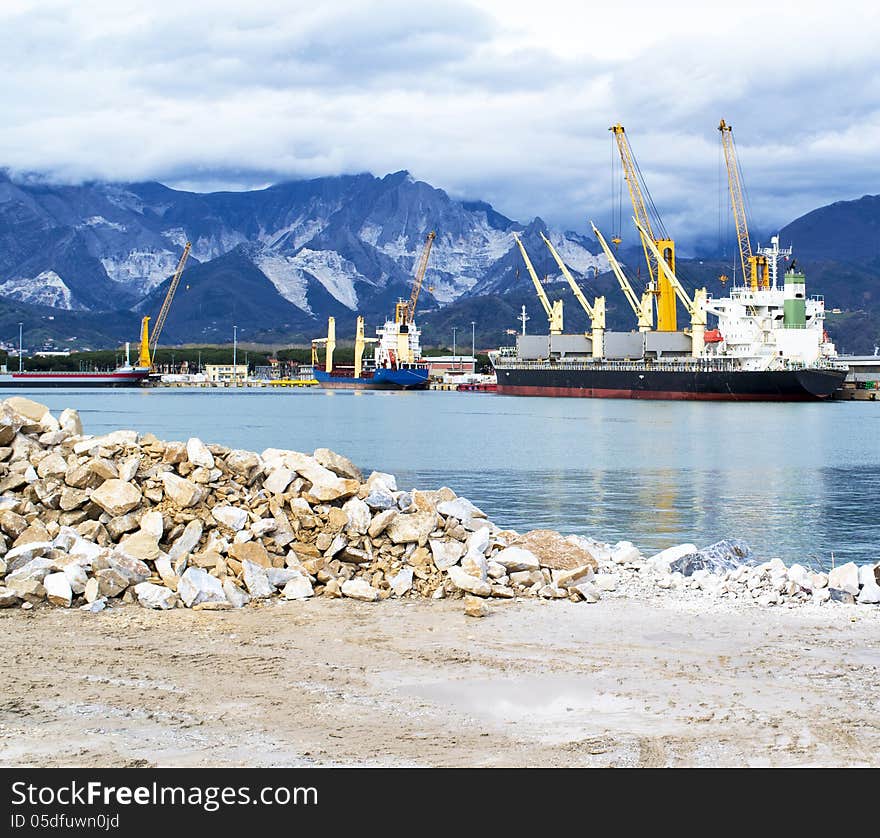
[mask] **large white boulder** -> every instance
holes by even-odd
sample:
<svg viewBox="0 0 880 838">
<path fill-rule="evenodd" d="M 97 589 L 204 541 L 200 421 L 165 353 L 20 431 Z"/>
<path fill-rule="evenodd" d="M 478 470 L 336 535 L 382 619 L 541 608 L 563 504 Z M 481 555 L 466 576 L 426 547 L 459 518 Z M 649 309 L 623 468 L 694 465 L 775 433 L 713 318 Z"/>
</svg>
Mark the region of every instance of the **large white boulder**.
<svg viewBox="0 0 880 838">
<path fill-rule="evenodd" d="M 231 578 L 227 577 L 223 582 L 223 589 L 226 595 L 228 602 L 235 608 L 240 608 L 247 604 L 250 600 L 250 596 L 236 584 Z"/>
<path fill-rule="evenodd" d="M 880 586 L 875 582 L 870 582 L 863 586 L 857 598 L 857 602 L 863 604 L 876 604 L 880 603 Z"/>
<path fill-rule="evenodd" d="M 416 542 L 421 546 L 427 545 L 428 537 L 434 530 L 437 524 L 437 515 L 433 512 L 424 511 L 397 515 L 391 521 L 386 529 L 387 534 L 395 544 Z"/>
<path fill-rule="evenodd" d="M 403 596 L 412 588 L 413 576 L 414 571 L 412 567 L 403 567 L 397 574 L 388 580 L 392 591 L 398 596 Z"/>
<path fill-rule="evenodd" d="M 205 602 L 228 602 L 220 581 L 202 569 L 191 567 L 184 572 L 178 583 L 178 593 L 186 606 L 190 607 Z"/>
<path fill-rule="evenodd" d="M 688 543 L 673 546 L 659 552 L 647 559 L 655 568 L 668 570 L 671 563 L 684 556 L 698 552 L 698 546 Z"/>
<path fill-rule="evenodd" d="M 348 521 L 347 528 L 361 535 L 367 534 L 371 521 L 371 516 L 370 509 L 364 501 L 356 497 L 352 497 L 342 505 L 342 511 L 346 513 Z"/>
<path fill-rule="evenodd" d="M 209 469 L 213 469 L 215 464 L 214 458 L 212 454 L 205 444 L 198 438 L 192 437 L 187 441 L 186 446 L 187 458 L 195 466 Z"/>
<path fill-rule="evenodd" d="M 373 602 L 379 599 L 379 592 L 363 579 L 352 579 L 344 582 L 341 588 L 343 596 L 367 602 Z"/>
<path fill-rule="evenodd" d="M 242 563 L 243 575 L 243 580 L 248 591 L 251 597 L 256 598 L 269 598 L 275 590 L 269 582 L 265 567 L 261 565 L 245 559 Z"/>
<path fill-rule="evenodd" d="M 72 599 L 72 589 L 66 573 L 60 572 L 46 575 L 43 581 L 43 585 L 46 591 L 46 596 L 49 602 L 53 604 L 65 607 L 70 607 Z"/>
<path fill-rule="evenodd" d="M 306 599 L 313 596 L 314 592 L 310 580 L 301 574 L 299 574 L 287 581 L 282 591 L 282 595 L 285 599 L 292 600 L 299 600 Z"/>
<path fill-rule="evenodd" d="M 83 429 L 81 419 L 77 410 L 69 408 L 65 408 L 61 413 L 58 420 L 61 429 L 72 435 L 82 435 Z"/>
<path fill-rule="evenodd" d="M 447 571 L 449 577 L 455 586 L 459 589 L 478 596 L 490 596 L 492 592 L 491 584 L 487 581 L 470 575 L 461 568 L 457 566 L 450 566 Z"/>
<path fill-rule="evenodd" d="M 287 488 L 295 476 L 295 472 L 285 466 L 278 466 L 270 471 L 263 484 L 265 490 L 274 494 L 282 494 Z"/>
<path fill-rule="evenodd" d="M 165 494 L 175 505 L 185 508 L 194 506 L 200 502 L 204 496 L 204 489 L 196 484 L 178 475 L 166 471 L 161 478 L 163 483 Z"/>
<path fill-rule="evenodd" d="M 30 420 L 35 423 L 40 423 L 49 411 L 49 409 L 46 405 L 24 397 L 17 396 L 13 396 L 5 399 L 5 404 L 16 413 Z"/>
<path fill-rule="evenodd" d="M 461 558 L 464 548 L 462 542 L 452 539 L 447 540 L 437 539 L 430 539 L 429 544 L 431 551 L 434 564 L 438 570 L 445 570 L 458 563 Z"/>
<path fill-rule="evenodd" d="M 363 476 L 360 470 L 348 459 L 341 455 L 326 448 L 319 448 L 314 451 L 313 456 L 316 462 L 339 476 L 357 481 L 359 483 L 363 482 Z"/>
<path fill-rule="evenodd" d="M 508 572 L 515 572 L 537 570 L 540 568 L 540 560 L 530 551 L 521 547 L 514 546 L 505 548 L 493 557 L 493 560 L 505 567 Z"/>
<path fill-rule="evenodd" d="M 168 554 L 172 562 L 184 555 L 193 551 L 200 541 L 203 531 L 203 525 L 197 518 L 187 524 L 183 532 L 174 542 L 169 550 Z"/>
<path fill-rule="evenodd" d="M 226 506 L 215 506 L 212 510 L 212 515 L 217 521 L 235 532 L 242 530 L 248 521 L 248 514 L 246 509 L 232 506 L 224 505 Z"/>
<path fill-rule="evenodd" d="M 143 607 L 161 610 L 168 610 L 175 607 L 179 599 L 177 594 L 173 591 L 166 587 L 147 582 L 141 582 L 133 588 L 139 602 Z"/>
<path fill-rule="evenodd" d="M 96 489 L 92 493 L 91 500 L 112 516 L 121 516 L 138 506 L 142 499 L 142 493 L 134 484 L 118 479 L 112 478 L 105 481 Z"/>
<path fill-rule="evenodd" d="M 831 570 L 828 575 L 828 587 L 834 589 L 841 590 L 854 595 L 859 594 L 859 567 L 852 561 Z"/>
</svg>

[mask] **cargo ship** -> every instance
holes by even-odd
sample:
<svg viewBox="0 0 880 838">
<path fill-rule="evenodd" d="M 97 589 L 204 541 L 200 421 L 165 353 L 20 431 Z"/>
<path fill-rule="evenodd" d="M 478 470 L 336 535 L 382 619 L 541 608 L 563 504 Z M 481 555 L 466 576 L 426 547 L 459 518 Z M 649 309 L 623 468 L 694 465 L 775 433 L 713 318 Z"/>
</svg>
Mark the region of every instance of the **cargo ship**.
<svg viewBox="0 0 880 838">
<path fill-rule="evenodd" d="M 746 401 L 809 401 L 828 398 L 842 386 L 848 370 L 822 365 L 794 366 L 763 370 L 748 370 L 737 363 L 676 361 L 654 362 L 647 360 L 639 362 L 550 362 L 510 361 L 503 359 L 496 366 L 498 380 L 497 393 L 506 395 L 685 400 Z"/>
<path fill-rule="evenodd" d="M 114 369 L 102 371 L 80 371 L 76 372 L 41 370 L 29 370 L 9 371 L 6 364 L 0 365 L 0 389 L 11 388 L 78 388 L 137 387 L 149 378 L 152 364 L 143 362 L 143 350 L 137 364 L 133 365 L 130 359 L 130 345 L 126 344 L 126 363 Z M 142 332 L 146 336 L 146 317 L 142 325 Z"/>
<path fill-rule="evenodd" d="M 32 371 L 10 372 L 4 367 L 0 368 L 0 388 L 39 388 L 50 387 L 55 388 L 138 387 L 149 377 L 150 368 L 135 367 L 130 365 L 123 365 L 113 370 L 102 372 L 74 372 Z"/>
<path fill-rule="evenodd" d="M 421 360 L 420 333 L 413 322 L 406 322 L 400 311 L 406 308 L 406 303 L 398 303 L 396 320 L 387 320 L 383 327 L 377 329 L 377 338 L 364 338 L 364 317 L 357 317 L 355 348 L 355 363 L 351 366 L 334 366 L 333 357 L 335 345 L 335 318 L 328 318 L 328 336 L 312 341 L 313 376 L 320 386 L 330 389 L 411 390 L 426 389 L 428 382 L 429 364 Z M 372 358 L 363 358 L 365 346 L 370 343 L 376 344 Z M 323 364 L 318 360 L 318 348 L 322 344 L 325 348 L 325 360 Z"/>
<path fill-rule="evenodd" d="M 398 300 L 393 319 L 386 320 L 384 326 L 376 330 L 377 338 L 364 338 L 364 317 L 358 316 L 356 323 L 354 366 L 334 366 L 333 357 L 336 344 L 335 333 L 335 318 L 329 317 L 327 337 L 312 340 L 312 361 L 314 378 L 322 387 L 332 389 L 405 390 L 421 390 L 427 387 L 430 369 L 428 363 L 422 360 L 420 342 L 421 333 L 414 320 L 416 308 L 436 232 L 432 231 L 427 235 L 417 268 L 409 301 Z M 375 344 L 373 356 L 365 359 L 364 354 L 367 344 Z M 319 349 L 322 345 L 325 350 L 324 363 L 319 362 Z"/>
<path fill-rule="evenodd" d="M 36 370 L 9 372 L 6 365 L 0 366 L 0 388 L 115 388 L 140 386 L 150 378 L 156 346 L 191 249 L 191 243 L 187 241 L 165 297 L 151 338 L 149 328 L 150 316 L 142 316 L 138 361 L 132 365 L 130 355 L 131 345 L 125 344 L 126 363 L 112 370 L 68 372 Z M 20 340 L 19 354 L 22 349 Z"/>
<path fill-rule="evenodd" d="M 489 354 L 497 374 L 497 393 L 504 395 L 604 398 L 739 401 L 807 401 L 827 399 L 842 386 L 849 368 L 836 359 L 836 349 L 824 330 L 825 302 L 821 296 L 806 297 L 804 275 L 791 264 L 780 287 L 776 272 L 781 253 L 776 236 L 764 251 L 765 277 L 732 289 L 728 297 L 714 298 L 700 288 L 690 299 L 659 252 L 656 257 L 679 290 L 691 314 L 691 330 L 664 332 L 647 329 L 630 332 L 607 332 L 603 320 L 594 319 L 591 335 L 519 335 L 517 345 Z M 717 318 L 717 327 L 707 329 L 707 314 Z M 605 249 L 613 270 L 620 271 L 609 249 Z M 596 230 L 602 247 L 608 247 Z"/>
</svg>

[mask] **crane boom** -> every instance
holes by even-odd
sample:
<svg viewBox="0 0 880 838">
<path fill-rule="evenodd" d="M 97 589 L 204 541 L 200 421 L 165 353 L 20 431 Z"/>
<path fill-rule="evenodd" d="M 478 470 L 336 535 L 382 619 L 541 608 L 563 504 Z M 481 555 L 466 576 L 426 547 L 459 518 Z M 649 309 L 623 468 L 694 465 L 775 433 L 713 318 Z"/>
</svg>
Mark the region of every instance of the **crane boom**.
<svg viewBox="0 0 880 838">
<path fill-rule="evenodd" d="M 762 287 L 769 287 L 769 275 L 766 256 L 752 254 L 741 174 L 732 133 L 732 127 L 721 118 L 718 128 L 721 134 L 723 148 L 728 177 L 729 192 L 736 230 L 743 280 L 751 285 L 752 290 L 756 290 L 759 283 L 759 273 Z"/>
<path fill-rule="evenodd" d="M 155 324 L 150 344 L 150 352 L 154 357 L 158 341 L 167 318 L 171 303 L 173 299 L 191 249 L 191 242 L 186 242 L 184 249 L 170 284 Z"/>
<path fill-rule="evenodd" d="M 407 308 L 407 322 L 412 322 L 413 320 L 420 292 L 423 282 L 433 242 L 436 236 L 435 231 L 431 231 L 427 236 L 419 264 L 414 281 L 410 299 Z"/>
<path fill-rule="evenodd" d="M 564 262 L 555 249 L 547 237 L 541 231 L 541 237 L 556 262 L 578 301 L 591 320 L 596 316 L 593 308 L 588 302 Z"/>
<path fill-rule="evenodd" d="M 704 337 L 707 320 L 706 308 L 707 304 L 707 292 L 705 288 L 695 289 L 693 299 L 689 295 L 660 251 L 645 229 L 633 218 L 645 243 L 657 260 L 658 264 L 667 274 L 676 293 L 690 315 L 691 319 L 692 343 L 692 357 L 701 357 L 704 345 Z"/>
<path fill-rule="evenodd" d="M 657 219 L 658 231 L 664 234 L 660 239 L 655 237 L 647 202 L 639 170 L 623 126 L 615 123 L 609 130 L 613 133 L 621 161 L 624 177 L 628 187 L 635 216 L 639 224 L 647 230 L 651 240 L 655 242 L 664 255 L 664 260 L 675 270 L 674 241 L 667 237 L 655 208 L 654 213 Z M 675 331 L 677 327 L 675 303 L 675 294 L 661 265 L 643 240 L 642 244 L 651 283 L 657 295 L 657 331 Z"/>
<path fill-rule="evenodd" d="M 592 306 L 590 305 L 562 259 L 546 236 L 541 232 L 542 239 L 550 251 L 577 299 L 583 308 L 591 322 L 592 338 L 592 353 L 594 358 L 601 358 L 604 354 L 605 308 L 605 297 L 597 297 Z"/>
<path fill-rule="evenodd" d="M 652 330 L 653 310 L 653 300 L 650 292 L 645 292 L 640 303 L 631 285 L 625 275 L 621 266 L 602 235 L 591 220 L 591 227 L 608 259 L 609 263 L 628 302 L 638 320 L 639 331 L 648 331 Z"/>
<path fill-rule="evenodd" d="M 529 257 L 519 237 L 514 232 L 513 236 L 520 250 L 528 272 L 532 280 L 538 296 L 550 324 L 550 334 L 561 334 L 563 329 L 562 322 L 562 313 L 563 305 L 561 300 L 551 304 L 542 286 Z"/>
</svg>

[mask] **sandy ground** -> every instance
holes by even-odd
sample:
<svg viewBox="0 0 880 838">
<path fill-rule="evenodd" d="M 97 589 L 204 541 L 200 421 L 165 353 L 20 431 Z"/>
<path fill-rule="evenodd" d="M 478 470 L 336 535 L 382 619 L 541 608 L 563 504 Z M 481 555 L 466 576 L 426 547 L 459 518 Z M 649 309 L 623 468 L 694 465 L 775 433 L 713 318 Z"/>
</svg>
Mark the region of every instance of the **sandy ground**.
<svg viewBox="0 0 880 838">
<path fill-rule="evenodd" d="M 511 766 L 651 766 L 880 765 L 880 609 L 850 606 L 782 610 L 748 607 L 720 612 L 681 604 L 609 599 L 591 606 L 560 602 L 498 602 L 485 620 L 464 617 L 460 601 L 389 601 L 377 604 L 335 601 L 282 602 L 230 612 L 150 611 L 127 605 L 97 614 L 46 608 L 0 611 L 0 763 L 6 766 L 296 766 L 324 765 Z"/>
</svg>

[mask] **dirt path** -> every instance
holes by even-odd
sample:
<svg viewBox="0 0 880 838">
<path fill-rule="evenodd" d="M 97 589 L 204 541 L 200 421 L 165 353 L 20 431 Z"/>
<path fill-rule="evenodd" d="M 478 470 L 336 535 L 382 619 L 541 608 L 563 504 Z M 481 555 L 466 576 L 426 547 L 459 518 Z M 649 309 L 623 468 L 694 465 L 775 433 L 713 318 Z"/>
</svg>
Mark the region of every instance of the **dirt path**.
<svg viewBox="0 0 880 838">
<path fill-rule="evenodd" d="M 415 765 L 581 766 L 746 765 L 880 765 L 880 609 L 850 606 L 780 610 L 750 607 L 724 612 L 612 598 L 592 606 L 558 602 L 498 603 L 488 619 L 465 618 L 460 602 L 389 601 L 379 604 L 333 601 L 283 602 L 231 612 L 155 612 L 128 605 L 97 614 L 50 609 L 0 611 L 0 764 L 8 766 Z"/>
</svg>

